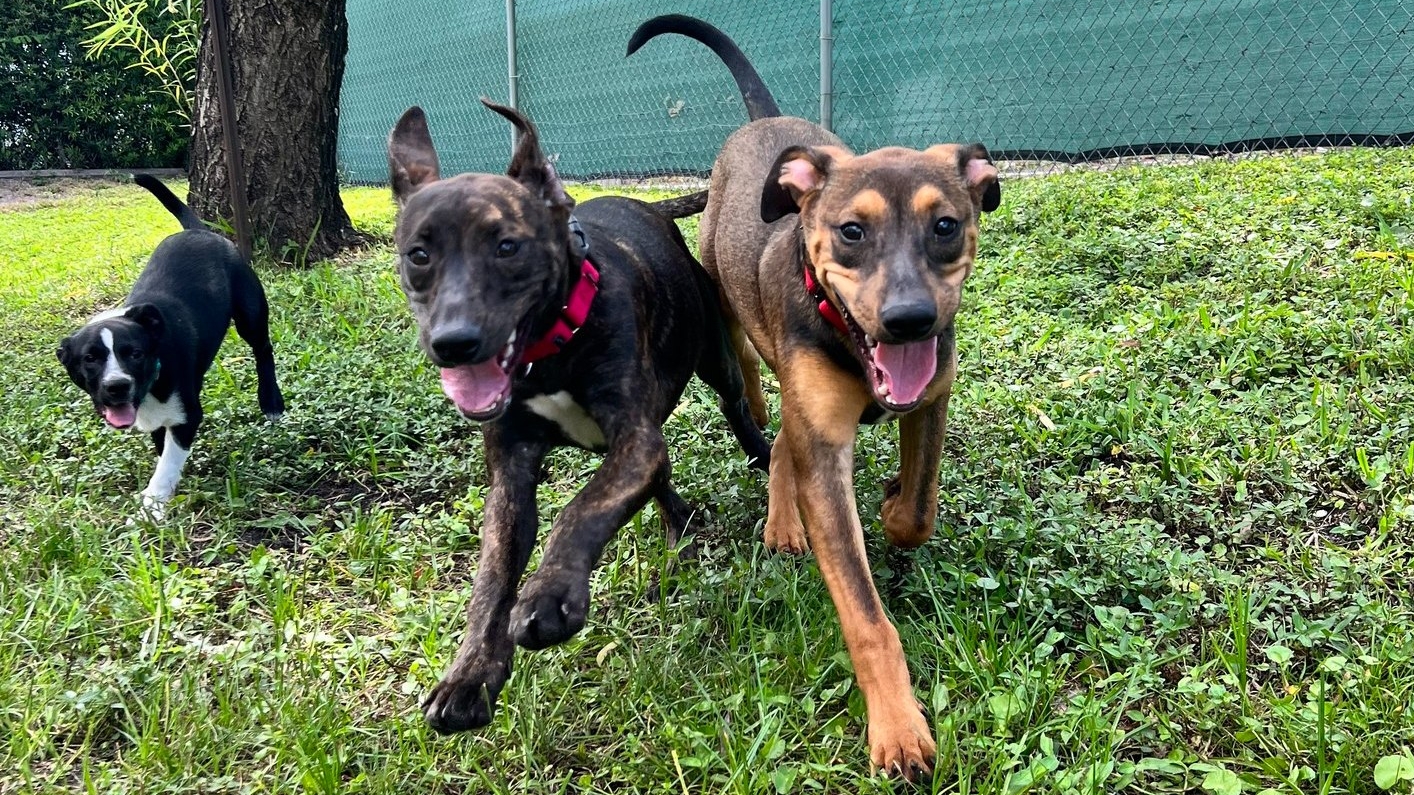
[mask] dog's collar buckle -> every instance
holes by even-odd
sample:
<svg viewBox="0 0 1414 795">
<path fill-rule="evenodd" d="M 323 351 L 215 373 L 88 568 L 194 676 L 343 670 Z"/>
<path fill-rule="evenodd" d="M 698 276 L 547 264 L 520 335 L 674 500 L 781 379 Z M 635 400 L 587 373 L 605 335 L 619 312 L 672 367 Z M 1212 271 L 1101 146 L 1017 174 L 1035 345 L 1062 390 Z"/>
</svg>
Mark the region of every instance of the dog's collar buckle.
<svg viewBox="0 0 1414 795">
<path fill-rule="evenodd" d="M 823 289 L 814 278 L 809 263 L 807 262 L 803 264 L 804 285 L 810 296 L 818 301 L 818 310 L 822 317 L 832 326 L 840 332 L 848 334 L 848 329 L 841 313 L 827 298 Z"/>
<path fill-rule="evenodd" d="M 523 359 L 528 373 L 531 364 L 559 352 L 573 337 L 586 320 L 598 290 L 600 274 L 586 257 L 581 264 L 580 275 L 559 315 L 550 329 L 526 351 Z"/>
</svg>

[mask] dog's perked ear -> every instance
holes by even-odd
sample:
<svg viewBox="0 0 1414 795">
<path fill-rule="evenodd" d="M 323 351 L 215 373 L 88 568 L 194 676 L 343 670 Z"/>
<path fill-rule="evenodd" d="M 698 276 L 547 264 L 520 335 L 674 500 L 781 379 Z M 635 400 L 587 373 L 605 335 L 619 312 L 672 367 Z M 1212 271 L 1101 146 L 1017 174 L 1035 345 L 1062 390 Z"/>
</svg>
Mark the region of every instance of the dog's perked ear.
<svg viewBox="0 0 1414 795">
<path fill-rule="evenodd" d="M 792 146 L 782 152 L 768 171 L 761 198 L 761 217 L 763 222 L 770 223 L 790 214 L 799 212 L 803 204 L 824 185 L 830 170 L 836 163 L 851 157 L 850 153 L 837 147 L 826 146 L 814 147 Z"/>
<path fill-rule="evenodd" d="M 395 199 L 401 207 L 414 192 L 426 185 L 439 179 L 439 162 L 431 137 L 425 113 L 419 106 L 413 106 L 406 111 L 390 133 L 387 146 L 390 172 L 390 179 Z"/>
<path fill-rule="evenodd" d="M 165 322 L 159 309 L 154 304 L 139 304 L 129 307 L 124 314 L 125 318 L 135 321 L 146 330 L 154 343 L 162 337 L 165 329 Z"/>
<path fill-rule="evenodd" d="M 479 98 L 484 106 L 509 120 L 516 128 L 519 134 L 516 147 L 506 174 L 544 199 L 548 207 L 570 210 L 576 203 L 567 193 L 540 146 L 537 129 L 528 118 L 515 109 L 494 103 L 485 97 Z"/>
</svg>

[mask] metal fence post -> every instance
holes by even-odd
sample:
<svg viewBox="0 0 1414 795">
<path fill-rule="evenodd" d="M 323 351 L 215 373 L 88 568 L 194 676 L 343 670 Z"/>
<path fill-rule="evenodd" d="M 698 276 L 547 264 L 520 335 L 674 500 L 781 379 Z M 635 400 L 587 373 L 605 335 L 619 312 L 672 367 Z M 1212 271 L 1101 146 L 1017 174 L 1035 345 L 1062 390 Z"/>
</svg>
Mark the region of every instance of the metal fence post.
<svg viewBox="0 0 1414 795">
<path fill-rule="evenodd" d="M 518 75 L 516 29 L 516 15 L 515 0 L 505 0 L 506 36 L 506 43 L 508 70 L 508 106 L 514 109 L 519 109 L 518 98 Z M 512 153 L 513 155 L 518 138 L 517 132 L 512 128 L 511 136 Z"/>
<path fill-rule="evenodd" d="M 832 74 L 833 27 L 832 14 L 832 0 L 820 0 L 820 125 L 826 129 L 833 131 L 832 122 L 833 109 L 832 104 L 833 95 Z"/>
</svg>

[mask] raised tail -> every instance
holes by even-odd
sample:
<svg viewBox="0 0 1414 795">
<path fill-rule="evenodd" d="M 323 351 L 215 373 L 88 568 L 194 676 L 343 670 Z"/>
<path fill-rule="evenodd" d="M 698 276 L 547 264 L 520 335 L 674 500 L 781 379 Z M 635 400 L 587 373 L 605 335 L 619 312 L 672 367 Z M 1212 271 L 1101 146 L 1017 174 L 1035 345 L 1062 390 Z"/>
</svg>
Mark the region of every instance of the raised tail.
<svg viewBox="0 0 1414 795">
<path fill-rule="evenodd" d="M 708 192 L 704 190 L 695 193 L 652 202 L 650 206 L 657 212 L 667 218 L 674 219 L 688 217 L 702 212 L 707 204 Z"/>
<path fill-rule="evenodd" d="M 173 194 L 160 180 L 149 174 L 134 174 L 133 179 L 135 183 L 143 187 L 158 199 L 168 211 L 174 215 L 185 230 L 206 230 L 206 226 L 190 207 Z"/>
<path fill-rule="evenodd" d="M 736 81 L 748 111 L 750 120 L 781 116 L 781 111 L 758 73 L 736 44 L 724 33 L 707 22 L 686 15 L 670 14 L 653 18 L 640 25 L 629 41 L 627 52 L 630 56 L 651 39 L 663 33 L 676 33 L 699 41 L 712 50 L 725 64 Z"/>
</svg>

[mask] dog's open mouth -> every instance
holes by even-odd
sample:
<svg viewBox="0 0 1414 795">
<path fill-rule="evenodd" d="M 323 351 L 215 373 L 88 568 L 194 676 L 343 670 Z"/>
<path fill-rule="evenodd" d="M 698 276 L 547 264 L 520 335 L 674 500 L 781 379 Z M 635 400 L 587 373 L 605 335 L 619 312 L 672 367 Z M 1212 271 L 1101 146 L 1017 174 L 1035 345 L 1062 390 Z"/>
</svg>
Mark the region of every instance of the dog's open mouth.
<svg viewBox="0 0 1414 795">
<path fill-rule="evenodd" d="M 880 342 L 864 332 L 841 303 L 840 309 L 862 362 L 875 400 L 887 410 L 895 412 L 905 412 L 917 406 L 937 372 L 938 337 L 931 337 L 916 341 L 896 344 Z"/>
<path fill-rule="evenodd" d="M 100 409 L 100 414 L 109 425 L 117 429 L 127 429 L 135 424 L 137 415 L 136 407 L 131 402 L 115 405 L 103 405 Z"/>
<path fill-rule="evenodd" d="M 441 368 L 441 381 L 443 390 L 464 417 L 479 422 L 493 420 L 503 414 L 510 402 L 512 389 L 511 377 L 519 362 L 520 349 L 517 345 L 518 332 L 513 331 L 503 349 L 495 356 L 483 362 Z"/>
</svg>

